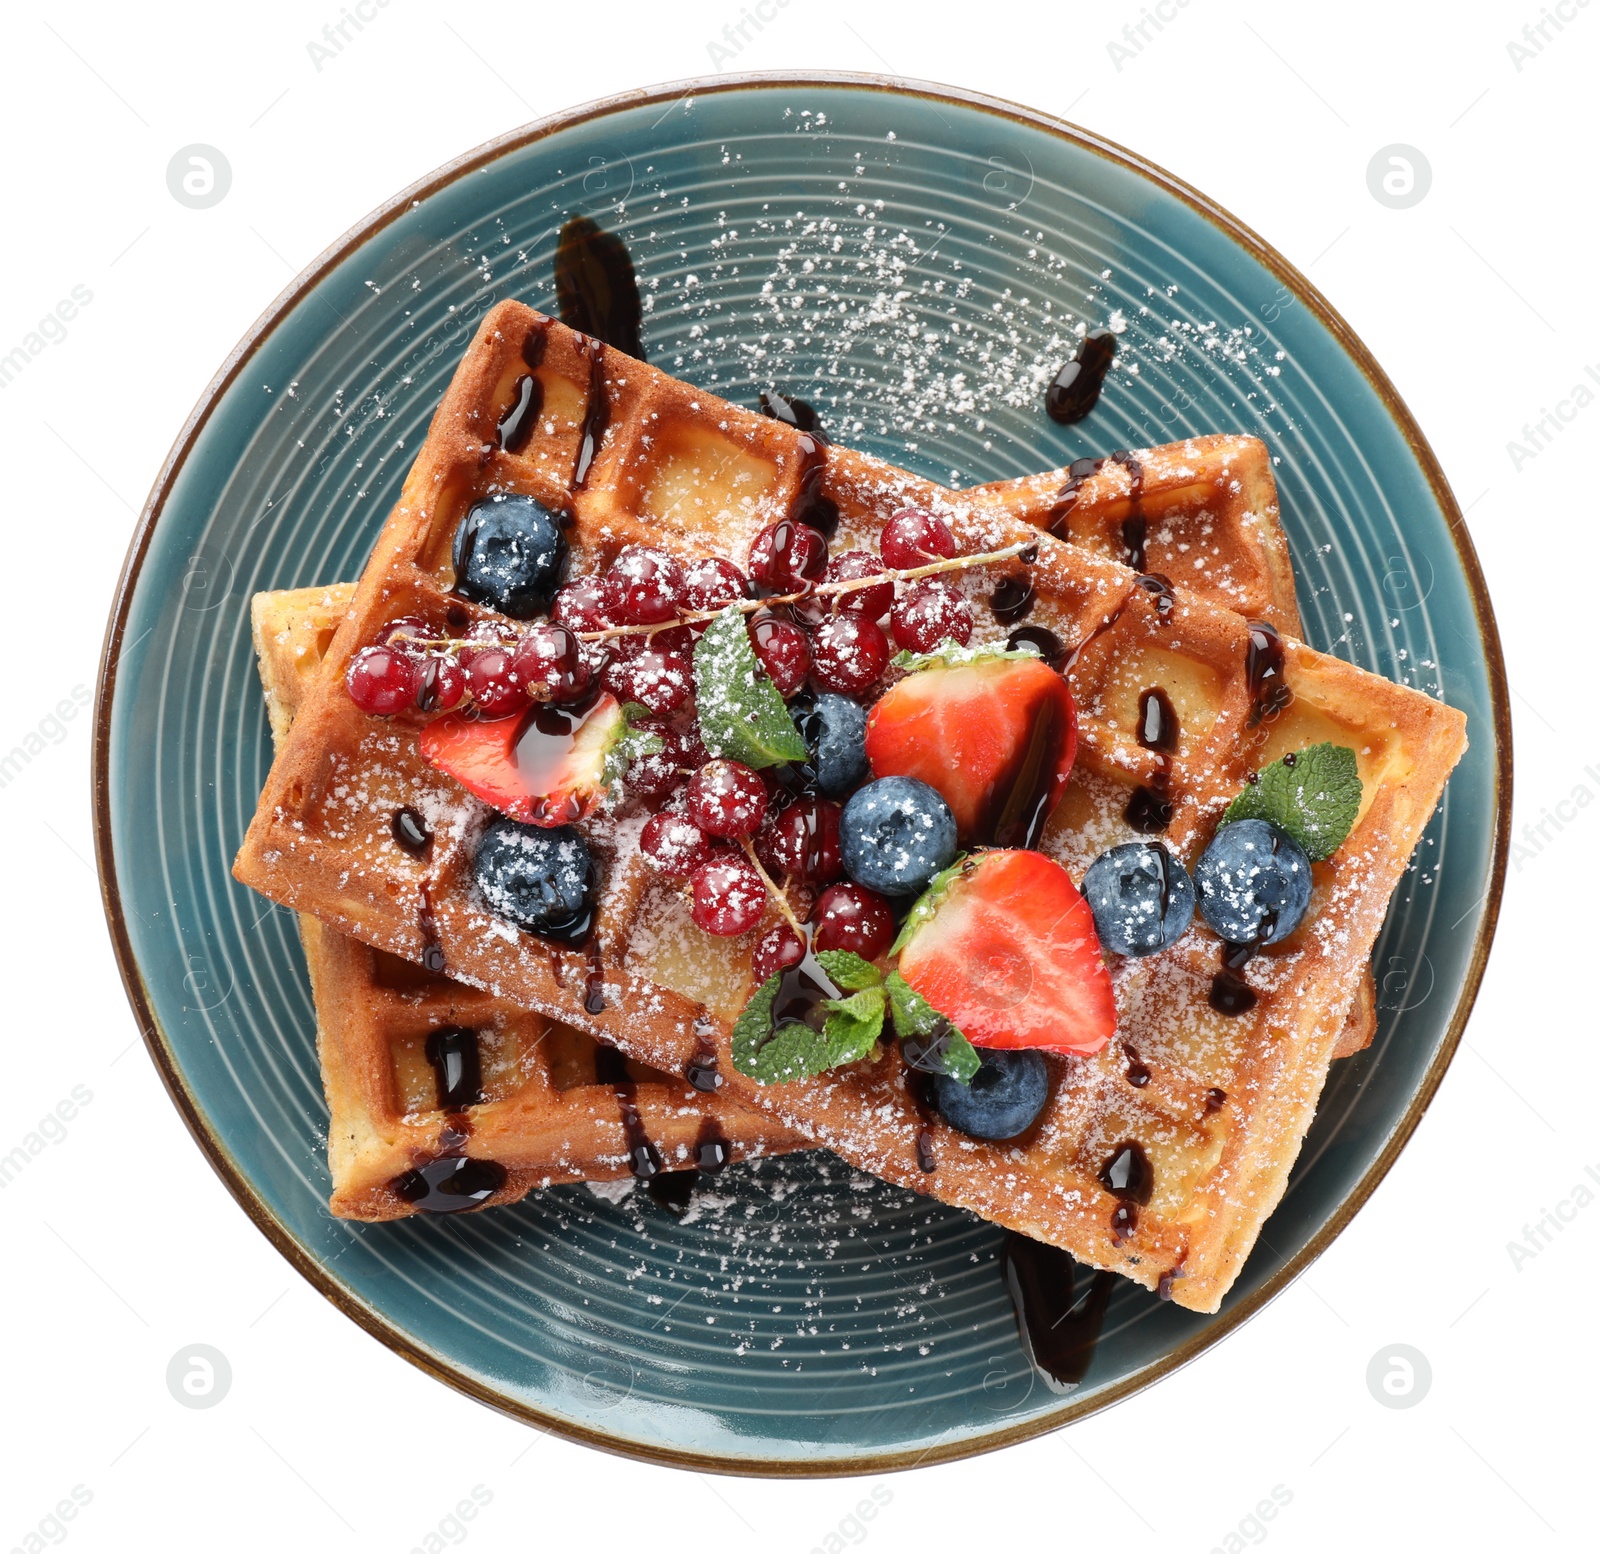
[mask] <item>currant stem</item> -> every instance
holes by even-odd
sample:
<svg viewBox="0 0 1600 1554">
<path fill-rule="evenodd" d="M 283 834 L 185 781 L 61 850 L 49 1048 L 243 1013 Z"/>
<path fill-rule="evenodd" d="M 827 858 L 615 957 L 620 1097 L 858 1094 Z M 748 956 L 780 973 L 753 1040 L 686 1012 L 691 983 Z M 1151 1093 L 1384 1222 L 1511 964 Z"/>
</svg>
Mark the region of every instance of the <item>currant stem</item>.
<svg viewBox="0 0 1600 1554">
<path fill-rule="evenodd" d="M 788 903 L 785 893 L 780 891 L 761 864 L 750 839 L 746 837 L 741 839 L 741 846 L 747 857 L 759 875 L 770 896 L 776 902 L 789 925 L 800 939 L 804 942 L 805 936 L 802 926 Z"/>
</svg>

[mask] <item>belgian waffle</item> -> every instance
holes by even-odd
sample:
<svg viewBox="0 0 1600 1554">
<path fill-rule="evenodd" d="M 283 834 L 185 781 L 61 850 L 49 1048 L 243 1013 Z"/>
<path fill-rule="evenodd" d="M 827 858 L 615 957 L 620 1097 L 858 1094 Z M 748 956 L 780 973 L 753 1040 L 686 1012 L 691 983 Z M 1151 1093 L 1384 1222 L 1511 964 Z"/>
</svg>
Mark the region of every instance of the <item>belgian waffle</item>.
<svg viewBox="0 0 1600 1554">
<path fill-rule="evenodd" d="M 405 959 L 441 952 L 453 975 L 611 1040 L 633 1057 L 669 1074 L 715 1058 L 731 1094 L 866 1169 L 1120 1272 L 1196 1310 L 1215 1311 L 1283 1189 L 1392 892 L 1466 742 L 1458 711 L 1247 622 L 1246 618 L 1014 518 L 695 390 L 510 302 L 491 313 L 455 377 L 269 781 L 235 867 L 240 880 Z M 1092 1059 L 1055 1059 L 1052 1097 L 1030 1133 L 1005 1145 L 979 1143 L 926 1112 L 898 1049 L 816 1079 L 762 1087 L 732 1069 L 730 1024 L 748 991 L 748 942 L 710 940 L 689 924 L 683 897 L 652 882 L 637 851 L 638 818 L 585 823 L 603 881 L 590 957 L 515 931 L 475 899 L 469 867 L 483 811 L 420 758 L 413 722 L 362 716 L 340 684 L 350 656 L 401 614 L 456 621 L 457 634 L 493 614 L 451 596 L 451 539 L 469 504 L 492 490 L 517 490 L 570 514 L 571 575 L 601 570 L 629 542 L 742 560 L 761 525 L 822 500 L 838 512 L 838 546 L 867 541 L 890 511 L 912 503 L 943 514 L 968 554 L 1031 541 L 1033 564 L 1014 561 L 1006 592 L 1065 645 L 1081 726 L 1075 779 L 1044 842 L 1078 878 L 1094 854 L 1132 834 L 1124 814 L 1136 787 L 1159 788 L 1171 812 L 1166 841 L 1190 864 L 1249 773 L 1284 753 L 1330 738 L 1355 750 L 1365 793 L 1347 842 L 1317 869 L 1312 907 L 1299 929 L 1244 970 L 1252 1004 L 1229 1016 L 1210 1007 L 1220 942 L 1200 923 L 1166 953 L 1115 968 L 1120 1037 Z M 1164 758 L 1135 739 L 1140 691 L 1160 685 L 1182 720 L 1177 752 Z M 1134 1207 L 1105 1184 L 1106 1165 L 1131 1144 L 1145 1157 L 1148 1198 Z M 391 838 L 391 816 L 406 804 L 436 819 L 432 857 L 413 859 Z M 530 377 L 542 406 L 507 450 L 508 409 L 530 403 Z M 1178 445 L 1171 457 L 1219 480 L 1203 440 Z M 1078 502 L 1129 498 L 1085 483 Z M 1006 634 L 987 622 L 974 640 Z M 994 582 L 966 573 L 971 591 Z"/>
<path fill-rule="evenodd" d="M 340 934 L 307 913 L 298 921 L 317 1013 L 319 1055 L 328 1102 L 332 1213 L 340 1217 L 382 1221 L 418 1212 L 401 1188 L 427 1185 L 409 1173 L 437 1161 L 493 1160 L 505 1168 L 504 1180 L 481 1198 L 482 1206 L 515 1201 L 534 1189 L 567 1182 L 644 1177 L 657 1194 L 691 1186 L 694 1172 L 717 1173 L 732 1160 L 808 1147 L 805 1140 L 764 1114 L 694 1089 L 682 1080 L 626 1058 L 593 1036 Z M 252 601 L 253 633 L 274 740 L 281 745 L 355 591 L 353 584 L 257 594 Z M 437 1032 L 470 1034 L 475 1078 L 458 1087 L 476 1094 L 445 1105 L 447 1054 L 430 1062 L 427 1043 Z"/>
</svg>

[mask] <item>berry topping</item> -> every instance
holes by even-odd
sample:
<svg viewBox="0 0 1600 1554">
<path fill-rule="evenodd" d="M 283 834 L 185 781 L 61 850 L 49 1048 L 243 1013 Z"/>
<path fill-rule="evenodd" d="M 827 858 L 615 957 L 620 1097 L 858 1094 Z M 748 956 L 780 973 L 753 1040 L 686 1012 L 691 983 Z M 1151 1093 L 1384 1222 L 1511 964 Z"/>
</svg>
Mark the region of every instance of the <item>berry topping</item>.
<svg viewBox="0 0 1600 1554">
<path fill-rule="evenodd" d="M 815 921 L 814 950 L 846 950 L 871 962 L 887 953 L 894 940 L 895 924 L 891 908 L 883 896 L 858 884 L 846 882 L 830 886 L 818 899 L 813 915 Z"/>
<path fill-rule="evenodd" d="M 944 521 L 918 509 L 906 508 L 894 514 L 884 525 L 880 538 L 880 551 L 884 562 L 891 568 L 914 568 L 952 557 L 956 554 L 956 542 L 953 533 Z"/>
<path fill-rule="evenodd" d="M 925 783 L 905 776 L 891 776 L 867 783 L 848 800 L 841 815 L 841 845 L 845 869 L 854 881 L 888 895 L 906 895 L 918 892 L 951 863 L 957 852 L 957 828 L 949 806 L 936 790 Z"/>
<path fill-rule="evenodd" d="M 530 931 L 561 936 L 580 936 L 591 913 L 595 879 L 591 857 L 582 835 L 567 827 L 548 829 L 497 816 L 484 832 L 474 856 L 473 873 L 479 891 L 492 911 Z"/>
<path fill-rule="evenodd" d="M 647 861 L 670 880 L 684 878 L 712 857 L 713 847 L 703 831 L 685 816 L 673 813 L 662 813 L 654 816 L 646 823 L 640 837 L 640 849 Z"/>
<path fill-rule="evenodd" d="M 750 596 L 750 581 L 734 564 L 720 557 L 706 557 L 695 561 L 684 568 L 685 595 L 688 608 L 698 611 L 718 610 L 733 602 Z"/>
<path fill-rule="evenodd" d="M 415 706 L 421 712 L 447 711 L 459 705 L 466 693 L 467 685 L 465 671 L 456 660 L 443 657 L 430 657 L 420 661 Z"/>
<path fill-rule="evenodd" d="M 414 615 L 394 619 L 384 625 L 377 637 L 377 645 L 418 656 L 425 655 L 427 650 L 418 646 L 418 641 L 433 638 L 440 635 L 424 617 Z"/>
<path fill-rule="evenodd" d="M 541 624 L 533 627 L 524 635 L 513 656 L 512 665 L 514 672 L 529 695 L 536 699 L 570 703 L 588 693 L 592 678 L 590 668 L 583 658 L 580 644 L 572 630 L 560 624 Z"/>
<path fill-rule="evenodd" d="M 837 879 L 843 872 L 840 838 L 840 806 L 826 799 L 801 798 L 765 818 L 754 843 L 762 864 L 775 879 L 819 886 Z"/>
<path fill-rule="evenodd" d="M 517 619 L 527 619 L 548 609 L 567 562 L 568 542 L 554 514 L 529 496 L 497 495 L 475 504 L 462 520 L 454 542 L 455 591 L 463 597 Z"/>
<path fill-rule="evenodd" d="M 805 632 L 791 622 L 769 615 L 753 620 L 748 629 L 755 655 L 783 697 L 790 697 L 803 686 L 812 666 L 810 645 Z"/>
<path fill-rule="evenodd" d="M 1040 1053 L 1027 1049 L 1010 1051 L 990 1049 L 981 1053 L 981 1065 L 969 1084 L 943 1074 L 933 1080 L 936 1103 L 942 1115 L 952 1126 L 974 1138 L 995 1141 L 1013 1139 L 1028 1129 L 1042 1111 L 1049 1094 L 1048 1066 Z"/>
<path fill-rule="evenodd" d="M 364 712 L 379 716 L 392 715 L 414 704 L 420 684 L 420 672 L 415 658 L 406 653 L 388 647 L 370 646 L 358 651 L 351 660 L 346 675 L 347 690 L 352 701 Z"/>
<path fill-rule="evenodd" d="M 1195 907 L 1195 888 L 1185 868 L 1163 845 L 1151 842 L 1132 842 L 1112 848 L 1098 857 L 1083 876 L 1082 892 L 1090 906 L 1103 948 L 1115 954 L 1138 957 L 1156 953 L 1174 944 L 1189 927 Z"/>
<path fill-rule="evenodd" d="M 805 954 L 804 942 L 787 923 L 779 923 L 770 928 L 757 942 L 752 957 L 752 979 L 758 987 L 774 975 L 800 963 Z"/>
<path fill-rule="evenodd" d="M 697 926 L 716 936 L 732 936 L 745 932 L 757 925 L 766 910 L 767 894 L 758 872 L 742 857 L 722 855 L 702 865 L 691 876 L 692 899 L 691 915 Z"/>
<path fill-rule="evenodd" d="M 613 661 L 602 673 L 602 685 L 622 702 L 637 702 L 653 714 L 664 715 L 685 704 L 693 689 L 691 662 L 685 655 L 650 649 L 627 661 Z"/>
<path fill-rule="evenodd" d="M 1015 1048 L 1037 1047 L 1087 1054 L 1100 1050 L 1116 1030 L 1116 1006 L 1091 911 L 1063 868 L 1040 853 L 1023 850 L 998 850 L 977 854 L 950 871 L 915 905 L 898 939 L 900 976 L 976 1046 Z"/>
<path fill-rule="evenodd" d="M 935 580 L 927 580 L 911 585 L 895 605 L 891 617 L 891 625 L 897 645 L 903 650 L 920 653 L 930 653 L 947 642 L 963 647 L 971 637 L 972 619 L 969 605 L 946 584 Z"/>
<path fill-rule="evenodd" d="M 865 742 L 867 711 L 860 703 L 836 693 L 824 692 L 805 704 L 796 704 L 792 710 L 794 721 L 809 750 L 818 785 L 824 793 L 838 798 L 855 788 L 867 774 L 868 766 Z"/>
<path fill-rule="evenodd" d="M 685 576 L 677 561 L 662 551 L 642 546 L 630 546 L 621 553 L 606 575 L 602 584 L 609 614 L 620 624 L 658 624 L 676 617 L 686 592 Z"/>
<path fill-rule="evenodd" d="M 1287 833 L 1265 820 L 1245 819 L 1220 826 L 1201 858 L 1193 877 L 1199 908 L 1206 921 L 1221 938 L 1233 944 L 1274 944 L 1286 938 L 1299 924 L 1309 905 L 1312 885 L 1311 864 L 1305 852 Z"/>
<path fill-rule="evenodd" d="M 550 611 L 551 620 L 575 632 L 600 631 L 615 624 L 609 617 L 606 606 L 607 592 L 598 578 L 585 577 L 567 584 L 555 595 Z"/>
<path fill-rule="evenodd" d="M 749 569 L 757 584 L 769 592 L 782 593 L 797 591 L 822 575 L 827 561 L 827 543 L 821 532 L 789 519 L 784 519 L 759 531 L 751 545 Z"/>
<path fill-rule="evenodd" d="M 817 628 L 812 641 L 812 678 L 824 689 L 846 695 L 860 695 L 874 683 L 887 667 L 891 655 L 887 636 L 875 622 L 862 616 L 846 614 L 827 619 Z"/>
<path fill-rule="evenodd" d="M 541 826 L 557 826 L 581 820 L 598 806 L 607 786 L 607 757 L 629 731 L 622 709 L 612 696 L 603 695 L 582 710 L 541 704 L 526 708 L 524 717 L 475 720 L 454 713 L 428 724 L 421 734 L 421 752 L 430 763 L 505 815 Z"/>
<path fill-rule="evenodd" d="M 865 747 L 875 776 L 912 776 L 936 788 L 950 805 L 962 844 L 1033 845 L 1065 790 L 1076 750 L 1076 716 L 1071 694 L 1063 677 L 1031 654 L 957 656 L 906 676 L 887 691 L 869 712 Z"/>
<path fill-rule="evenodd" d="M 837 612 L 857 614 L 875 621 L 889 610 L 894 601 L 894 582 L 886 579 L 882 584 L 840 593 L 832 596 Z M 829 561 L 825 574 L 826 582 L 853 580 L 882 575 L 884 565 L 880 558 L 860 549 L 841 553 Z"/>
<path fill-rule="evenodd" d="M 466 677 L 469 690 L 478 711 L 483 718 L 495 720 L 504 718 L 524 709 L 528 703 L 528 694 L 517 670 L 513 649 L 491 647 L 474 651 L 467 664 Z"/>
<path fill-rule="evenodd" d="M 729 760 L 717 760 L 706 764 L 688 783 L 687 806 L 690 817 L 708 835 L 722 839 L 736 839 L 751 835 L 759 825 L 767 809 L 766 787 L 757 773 L 741 763 Z"/>
</svg>

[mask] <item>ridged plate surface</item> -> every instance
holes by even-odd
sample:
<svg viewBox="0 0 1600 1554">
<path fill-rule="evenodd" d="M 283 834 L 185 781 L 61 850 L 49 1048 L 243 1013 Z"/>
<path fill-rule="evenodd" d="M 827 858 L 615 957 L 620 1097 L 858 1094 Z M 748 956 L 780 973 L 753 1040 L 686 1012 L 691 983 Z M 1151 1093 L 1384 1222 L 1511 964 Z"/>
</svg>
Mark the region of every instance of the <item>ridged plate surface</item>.
<svg viewBox="0 0 1600 1554">
<path fill-rule="evenodd" d="M 283 301 L 239 370 L 214 393 L 192 442 L 153 500 L 151 529 L 131 562 L 101 725 L 102 851 L 114 921 L 157 1029 L 151 1046 L 197 1130 L 262 1226 L 359 1321 L 482 1397 L 624 1450 L 768 1471 L 817 1472 L 956 1454 L 1077 1416 L 1155 1375 L 1230 1328 L 1363 1196 L 1437 1080 L 1476 982 L 1482 927 L 1495 910 L 1497 652 L 1474 607 L 1473 566 L 1452 543 L 1451 506 L 1402 419 L 1303 291 L 1159 178 L 1054 127 L 986 105 L 864 83 L 753 83 L 566 116 L 396 203 Z M 648 300 L 644 334 L 651 361 L 744 404 L 772 385 L 811 399 L 836 437 L 954 485 L 1024 473 L 1079 456 L 1217 430 L 1252 432 L 1273 448 L 1310 641 L 1383 674 L 1436 691 L 1468 714 L 1472 744 L 1393 907 L 1378 953 L 1383 1029 L 1368 1054 L 1337 1065 L 1288 1194 L 1220 1316 L 1200 1317 L 1121 1286 L 1082 1388 L 1064 1399 L 1034 1379 L 1020 1348 L 990 1226 L 815 1156 L 732 1170 L 684 1224 L 636 1194 L 615 1205 L 574 1187 L 484 1215 L 357 1227 L 330 1218 L 313 1016 L 292 918 L 234 883 L 228 872 L 271 758 L 246 616 L 252 592 L 356 577 L 477 319 L 508 296 L 553 311 L 552 254 L 560 220 L 579 210 L 626 237 Z M 1042 386 L 1072 348 L 1074 325 L 1121 327 L 1119 367 L 1089 421 L 1064 430 L 1042 415 Z"/>
</svg>

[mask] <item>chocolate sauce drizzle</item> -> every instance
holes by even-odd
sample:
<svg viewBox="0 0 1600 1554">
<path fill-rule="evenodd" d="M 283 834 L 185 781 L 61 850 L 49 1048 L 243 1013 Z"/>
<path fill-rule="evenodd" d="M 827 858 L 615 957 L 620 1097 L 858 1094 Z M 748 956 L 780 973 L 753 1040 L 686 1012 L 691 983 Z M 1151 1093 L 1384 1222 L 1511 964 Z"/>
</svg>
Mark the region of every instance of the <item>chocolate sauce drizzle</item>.
<svg viewBox="0 0 1600 1554">
<path fill-rule="evenodd" d="M 1095 407 L 1117 349 L 1117 338 L 1108 328 L 1087 332 L 1071 360 L 1064 364 L 1045 392 L 1045 409 L 1050 418 L 1060 424 L 1075 424 L 1086 418 Z"/>
<path fill-rule="evenodd" d="M 616 234 L 602 229 L 589 217 L 572 216 L 562 225 L 553 266 L 558 311 L 563 323 L 583 334 L 598 338 L 619 351 L 642 360 L 646 358 L 641 336 L 642 308 L 634 267 L 626 243 Z"/>
<path fill-rule="evenodd" d="M 1110 1271 L 1098 1271 L 1080 1298 L 1078 1291 L 1082 1270 L 1066 1252 L 1008 1230 L 1001 1255 L 1003 1273 L 1016 1311 L 1020 1337 L 1031 1362 L 1053 1392 L 1064 1393 L 1074 1390 L 1083 1380 L 1092 1360 L 1108 1303 L 1120 1277 Z"/>
<path fill-rule="evenodd" d="M 1245 665 L 1248 689 L 1251 698 L 1250 727 L 1254 728 L 1275 717 L 1288 707 L 1294 697 L 1285 679 L 1285 648 L 1280 634 L 1268 623 L 1257 621 L 1249 623 Z"/>
<path fill-rule="evenodd" d="M 717 1050 L 712 1039 L 713 1025 L 705 1014 L 700 1014 L 695 1023 L 696 1045 L 684 1070 L 684 1077 L 693 1088 L 702 1093 L 714 1094 L 723 1086 L 724 1078 L 720 1073 Z"/>
<path fill-rule="evenodd" d="M 441 1155 L 395 1178 L 391 1185 L 397 1195 L 420 1211 L 428 1213 L 454 1213 L 479 1207 L 504 1186 L 507 1174 L 504 1167 L 494 1161 L 472 1158 L 453 1153 Z"/>
<path fill-rule="evenodd" d="M 1181 724 L 1169 698 L 1162 687 L 1146 689 L 1140 696 L 1136 737 L 1140 746 L 1155 756 L 1155 769 L 1149 782 L 1136 787 L 1125 809 L 1125 820 L 1135 831 L 1149 835 L 1161 833 L 1171 824 L 1174 808 L 1170 795 L 1172 758 L 1178 750 Z"/>
<path fill-rule="evenodd" d="M 1143 572 L 1145 567 L 1146 520 L 1142 512 L 1144 473 L 1142 462 L 1130 450 L 1118 449 L 1106 456 L 1081 458 L 1068 465 L 1068 478 L 1058 492 L 1046 523 L 1049 532 L 1058 538 L 1068 539 L 1068 518 L 1076 505 L 1082 485 L 1101 471 L 1107 462 L 1116 462 L 1128 472 L 1130 482 L 1129 511 L 1123 522 L 1122 537 L 1128 552 L 1127 561 L 1137 571 Z"/>
<path fill-rule="evenodd" d="M 1031 611 L 1035 602 L 1035 590 L 1031 575 L 1023 573 L 1002 577 L 990 594 L 989 605 L 995 620 L 1002 625 L 1012 626 L 1024 619 Z"/>
<path fill-rule="evenodd" d="M 715 1119 L 707 1118 L 702 1125 L 695 1147 L 695 1167 L 661 1173 L 649 1179 L 645 1189 L 654 1202 L 680 1216 L 687 1210 L 693 1191 L 703 1177 L 719 1175 L 731 1161 L 731 1147 Z"/>
<path fill-rule="evenodd" d="M 588 361 L 589 377 L 584 418 L 581 426 L 571 485 L 574 491 L 581 490 L 584 486 L 609 421 L 610 403 L 607 391 L 604 360 L 606 347 L 602 339 L 580 333 L 575 344 Z"/>
<path fill-rule="evenodd" d="M 1013 651 L 1031 646 L 1049 667 L 1060 670 L 1066 659 L 1067 650 L 1059 637 L 1047 628 L 1039 626 L 1021 626 L 1010 632 L 1006 642 L 1007 649 Z"/>
<path fill-rule="evenodd" d="M 821 433 L 801 431 L 797 438 L 799 469 L 796 487 L 788 512 L 789 519 L 805 524 L 831 538 L 837 529 L 839 518 L 837 504 L 822 494 L 822 484 L 826 472 L 829 443 Z"/>
<path fill-rule="evenodd" d="M 391 821 L 391 833 L 396 844 L 412 856 L 421 857 L 429 850 L 433 838 L 432 833 L 421 814 L 409 805 L 395 811 Z"/>
<path fill-rule="evenodd" d="M 596 1047 L 595 1064 L 597 1083 L 613 1087 L 616 1092 L 630 1170 L 636 1179 L 648 1182 L 662 1172 L 661 1156 L 645 1130 L 637 1102 L 637 1085 L 629 1073 L 623 1053 L 603 1043 Z"/>
<path fill-rule="evenodd" d="M 1006 848 L 1036 848 L 1050 815 L 1050 799 L 1066 733 L 1066 719 L 1055 698 L 1050 698 L 1029 726 L 1027 740 L 991 787 L 975 833 L 978 844 Z"/>
<path fill-rule="evenodd" d="M 759 406 L 761 413 L 799 431 L 823 437 L 820 419 L 812 406 L 804 400 L 772 390 L 759 392 Z"/>
<path fill-rule="evenodd" d="M 447 964 L 445 955 L 438 937 L 437 925 L 432 906 L 429 882 L 423 881 L 419 887 L 420 897 L 417 920 L 422 942 L 421 963 L 426 970 L 437 975 L 445 972 Z"/>
<path fill-rule="evenodd" d="M 1142 1146 L 1131 1140 L 1120 1143 L 1102 1165 L 1098 1174 L 1102 1184 L 1119 1202 L 1112 1215 L 1111 1226 L 1114 1242 L 1120 1245 L 1134 1233 L 1138 1222 L 1138 1209 L 1149 1202 L 1154 1187 L 1154 1171 Z"/>
<path fill-rule="evenodd" d="M 503 1187 L 508 1176 L 505 1168 L 495 1161 L 466 1157 L 464 1150 L 474 1125 L 466 1108 L 482 1102 L 481 1065 L 477 1032 L 463 1027 L 445 1026 L 428 1033 L 423 1052 L 434 1072 L 438 1106 L 446 1112 L 435 1157 L 394 1178 L 390 1186 L 399 1197 L 424 1213 L 455 1213 L 479 1207 Z"/>
<path fill-rule="evenodd" d="M 477 1031 L 457 1026 L 443 1026 L 431 1031 L 425 1039 L 424 1054 L 434 1071 L 438 1105 L 440 1109 L 453 1113 L 482 1102 L 481 1060 Z"/>
<path fill-rule="evenodd" d="M 1239 975 L 1262 948 L 1275 927 L 1276 913 L 1268 912 L 1254 938 L 1242 944 L 1222 943 L 1220 952 L 1221 968 L 1214 976 L 1208 997 L 1209 1006 L 1217 1012 L 1229 1016 L 1242 1015 L 1256 1006 L 1258 993 Z"/>
</svg>

